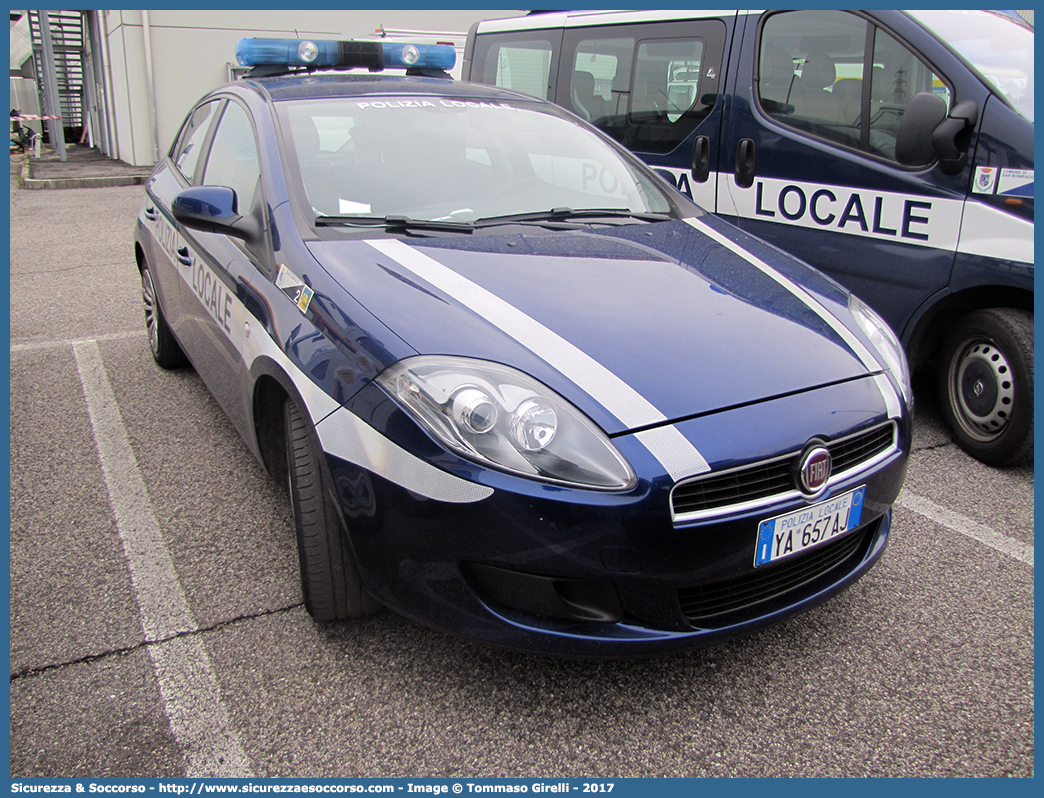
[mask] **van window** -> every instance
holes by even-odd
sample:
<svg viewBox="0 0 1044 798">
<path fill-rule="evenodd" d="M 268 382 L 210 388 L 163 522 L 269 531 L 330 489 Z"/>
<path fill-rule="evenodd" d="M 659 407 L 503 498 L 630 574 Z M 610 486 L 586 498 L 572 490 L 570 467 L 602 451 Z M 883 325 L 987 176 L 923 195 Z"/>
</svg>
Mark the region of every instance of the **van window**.
<svg viewBox="0 0 1044 798">
<path fill-rule="evenodd" d="M 946 101 L 947 110 L 951 107 L 949 88 L 929 67 L 896 39 L 878 27 L 874 38 L 873 65 L 870 95 L 871 107 L 869 122 L 869 149 L 876 154 L 894 159 L 894 145 L 900 121 L 907 105 L 915 94 L 926 91 L 936 93 Z"/>
<path fill-rule="evenodd" d="M 541 39 L 533 39 L 493 45 L 485 59 L 482 74 L 476 79 L 480 82 L 518 91 L 547 100 L 550 80 L 552 46 L 550 41 Z"/>
<path fill-rule="evenodd" d="M 781 123 L 822 138 L 894 161 L 895 139 L 903 112 L 914 95 L 924 91 L 938 93 L 950 107 L 951 93 L 945 82 L 920 58 L 884 30 L 855 15 L 838 11 L 798 11 L 770 15 L 762 27 L 758 69 L 758 100 L 763 111 Z"/>
<path fill-rule="evenodd" d="M 703 43 L 699 41 L 657 42 L 641 42 L 638 51 L 636 75 L 644 76 L 647 90 L 643 96 L 636 91 L 632 113 L 654 113 L 667 118 L 668 122 L 675 123 L 691 109 L 699 95 L 699 83 L 700 65 L 703 52 Z"/>
<path fill-rule="evenodd" d="M 679 146 L 710 112 L 716 100 L 719 55 L 716 67 L 707 56 L 707 41 L 701 37 L 681 38 L 653 37 L 650 30 L 622 28 L 620 34 L 634 30 L 634 35 L 617 35 L 612 38 L 578 38 L 570 58 L 571 68 L 564 77 L 568 84 L 567 96 L 560 88 L 558 101 L 635 152 L 666 153 Z M 702 21 L 700 26 L 718 32 L 711 22 Z"/>
<path fill-rule="evenodd" d="M 574 57 L 569 89 L 569 101 L 563 104 L 575 113 L 600 127 L 610 126 L 613 118 L 626 113 L 631 60 L 634 44 L 632 38 L 591 40 L 584 41 L 579 44 Z"/>
<path fill-rule="evenodd" d="M 959 53 L 1002 96 L 1031 123 L 1034 119 L 1034 36 L 1033 29 L 1017 22 L 1002 12 L 966 10 L 936 10 L 909 12 L 918 20 Z"/>
</svg>

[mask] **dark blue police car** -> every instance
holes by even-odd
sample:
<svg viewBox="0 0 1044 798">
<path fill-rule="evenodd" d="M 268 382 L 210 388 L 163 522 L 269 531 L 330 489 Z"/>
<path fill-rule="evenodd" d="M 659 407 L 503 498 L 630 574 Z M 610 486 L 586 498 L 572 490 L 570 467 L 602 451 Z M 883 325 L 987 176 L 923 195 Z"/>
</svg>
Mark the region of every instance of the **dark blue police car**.
<svg viewBox="0 0 1044 798">
<path fill-rule="evenodd" d="M 306 607 L 317 621 L 356 617 L 383 605 L 438 629 L 512 649 L 578 656 L 639 656 L 676 651 L 748 632 L 816 604 L 846 587 L 875 564 L 886 545 L 910 447 L 911 390 L 904 355 L 889 327 L 864 304 L 813 269 L 700 210 L 618 145 L 567 111 L 520 93 L 448 80 L 453 48 L 402 44 L 244 39 L 237 54 L 252 74 L 205 96 L 190 112 L 169 152 L 149 179 L 134 239 L 154 360 L 167 369 L 190 361 L 270 474 L 290 485 Z"/>
</svg>

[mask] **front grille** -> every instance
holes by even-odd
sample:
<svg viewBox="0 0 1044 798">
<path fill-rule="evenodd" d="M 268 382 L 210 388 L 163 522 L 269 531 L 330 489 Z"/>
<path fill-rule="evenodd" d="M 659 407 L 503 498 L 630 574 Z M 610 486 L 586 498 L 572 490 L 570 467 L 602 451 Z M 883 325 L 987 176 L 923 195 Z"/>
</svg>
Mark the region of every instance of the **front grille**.
<svg viewBox="0 0 1044 798">
<path fill-rule="evenodd" d="M 766 504 L 791 494 L 798 495 L 798 490 L 793 476 L 800 451 L 776 459 L 694 479 L 677 485 L 671 495 L 672 511 L 676 520 L 695 520 L 701 517 L 719 515 L 740 505 Z M 872 460 L 888 452 L 896 446 L 896 426 L 893 421 L 884 425 L 827 444 L 832 460 L 832 482 L 846 477 L 848 473 L 866 465 Z"/>
<path fill-rule="evenodd" d="M 833 462 L 833 469 L 835 473 L 841 473 L 854 468 L 888 450 L 895 441 L 895 427 L 894 422 L 862 434 L 843 439 L 834 444 L 828 446 Z"/>
<path fill-rule="evenodd" d="M 874 533 L 879 525 L 879 521 L 840 539 L 774 564 L 764 566 L 750 575 L 705 586 L 678 589 L 678 595 L 683 616 L 695 626 L 703 628 L 718 628 L 740 622 L 751 616 L 769 611 L 765 603 L 785 596 L 789 602 L 801 599 L 800 588 L 805 587 L 805 594 L 810 595 L 840 577 L 842 571 L 850 569 L 865 556 Z"/>
</svg>

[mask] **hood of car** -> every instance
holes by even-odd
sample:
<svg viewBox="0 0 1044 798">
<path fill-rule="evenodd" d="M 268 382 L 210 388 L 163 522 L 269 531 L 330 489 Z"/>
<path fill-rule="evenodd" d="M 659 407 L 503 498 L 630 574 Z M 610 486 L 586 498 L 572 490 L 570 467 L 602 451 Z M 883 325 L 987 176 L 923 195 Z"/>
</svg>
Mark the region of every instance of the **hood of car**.
<svg viewBox="0 0 1044 798">
<path fill-rule="evenodd" d="M 801 280 L 811 274 L 822 294 L 805 286 L 794 291 L 794 281 L 740 248 L 726 246 L 684 221 L 562 231 L 534 228 L 489 235 L 312 241 L 308 246 L 318 261 L 337 282 L 419 354 L 461 356 L 508 364 L 529 374 L 567 398 L 610 434 L 706 414 L 867 375 L 868 367 L 845 342 L 840 323 L 823 309 L 845 309 L 845 295 L 838 287 L 772 249 L 772 255 Z"/>
</svg>

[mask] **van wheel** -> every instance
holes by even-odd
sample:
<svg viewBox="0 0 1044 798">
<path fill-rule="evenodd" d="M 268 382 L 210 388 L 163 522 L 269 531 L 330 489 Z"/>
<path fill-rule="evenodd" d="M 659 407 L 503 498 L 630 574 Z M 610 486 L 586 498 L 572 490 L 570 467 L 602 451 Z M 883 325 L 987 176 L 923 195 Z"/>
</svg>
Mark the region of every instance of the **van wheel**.
<svg viewBox="0 0 1044 798">
<path fill-rule="evenodd" d="M 327 487 L 320 453 L 313 442 L 310 425 L 292 398 L 284 404 L 288 482 L 295 524 L 304 599 L 309 614 L 318 622 L 360 617 L 375 611 L 379 606 L 363 586 L 339 516 L 332 505 L 331 492 Z"/>
<path fill-rule="evenodd" d="M 187 360 L 165 319 L 154 284 L 150 269 L 147 263 L 143 263 L 141 270 L 142 300 L 151 352 L 157 364 L 165 369 L 171 369 L 186 365 Z"/>
<path fill-rule="evenodd" d="M 997 308 L 974 311 L 963 317 L 943 345 L 938 388 L 944 414 L 955 435 L 958 445 L 975 458 L 989 465 L 1002 466 L 1018 464 L 1030 458 L 1033 448 L 1033 314 L 1025 311 Z"/>
</svg>

